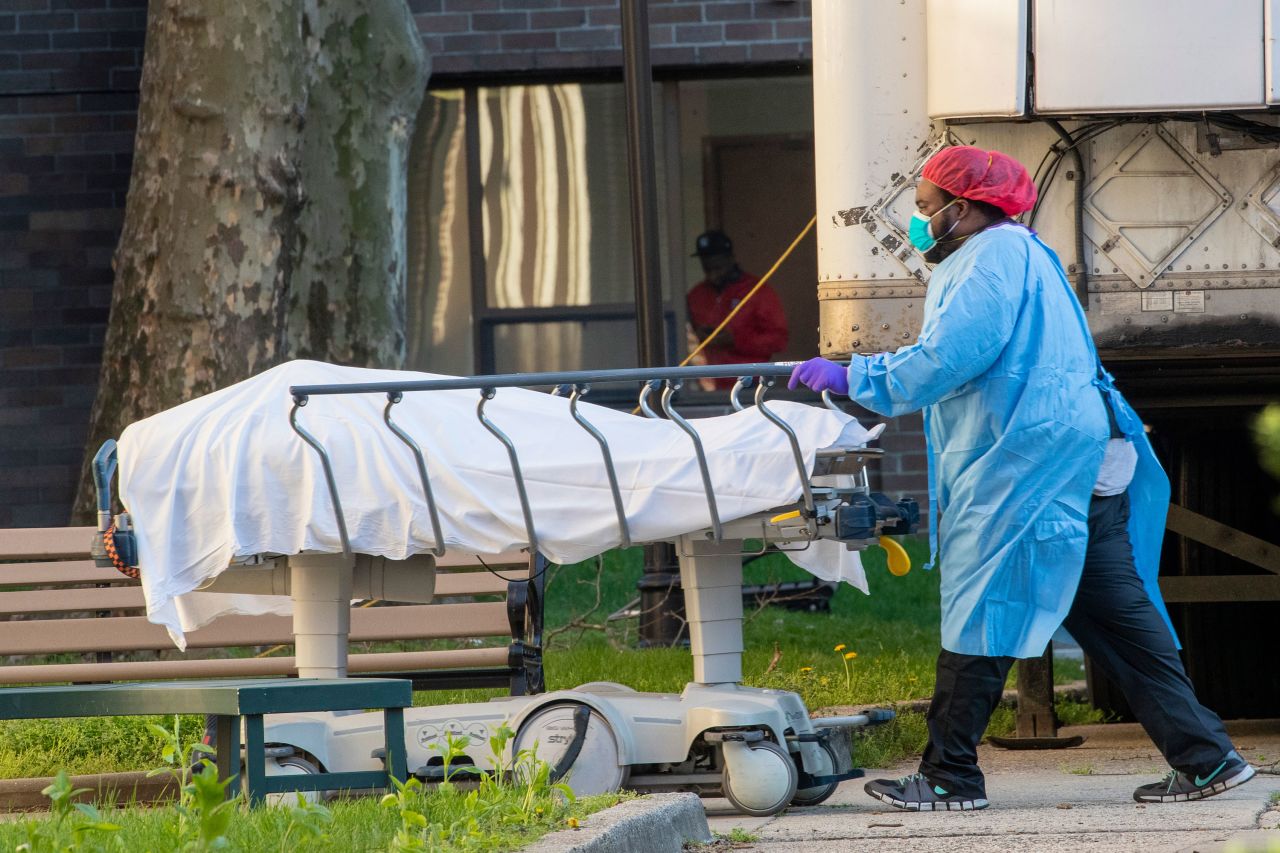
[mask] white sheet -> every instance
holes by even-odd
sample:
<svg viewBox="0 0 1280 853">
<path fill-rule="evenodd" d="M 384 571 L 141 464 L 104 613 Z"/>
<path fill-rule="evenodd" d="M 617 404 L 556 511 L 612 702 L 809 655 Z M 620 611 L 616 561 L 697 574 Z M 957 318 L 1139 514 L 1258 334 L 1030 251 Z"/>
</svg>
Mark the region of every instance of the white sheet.
<svg viewBox="0 0 1280 853">
<path fill-rule="evenodd" d="M 233 558 L 268 553 L 341 552 L 341 542 L 318 455 L 289 427 L 290 385 L 445 378 L 428 374 L 354 368 L 297 360 L 128 426 L 119 440 L 120 496 L 134 519 L 149 620 L 166 626 L 181 649 L 183 634 L 225 613 L 288 612 L 289 601 L 280 597 L 193 593 L 197 587 L 226 568 Z M 619 544 L 620 534 L 598 444 L 570 418 L 567 399 L 521 389 L 501 389 L 485 409 L 489 418 L 512 439 L 518 449 L 541 551 L 554 562 L 582 561 Z M 314 396 L 299 414 L 300 423 L 325 446 L 331 457 L 353 548 L 358 552 L 398 559 L 433 548 L 432 527 L 412 454 L 382 423 L 385 395 Z M 393 411 L 394 420 L 420 443 L 426 458 L 447 548 L 487 555 L 529 544 L 505 447 L 476 420 L 477 391 L 411 392 Z M 673 422 L 639 417 L 582 402 L 579 409 L 609 440 L 633 541 L 659 541 L 711 524 L 691 440 Z M 692 420 L 704 443 L 721 519 L 726 521 L 789 503 L 800 496 L 800 482 L 786 436 L 752 407 L 728 416 Z M 780 401 L 770 406 L 795 429 L 810 470 L 816 450 L 836 443 L 856 447 L 872 436 L 851 417 L 818 407 Z M 838 543 L 822 541 L 790 558 L 822 579 L 845 581 L 867 591 L 859 558 Z"/>
</svg>

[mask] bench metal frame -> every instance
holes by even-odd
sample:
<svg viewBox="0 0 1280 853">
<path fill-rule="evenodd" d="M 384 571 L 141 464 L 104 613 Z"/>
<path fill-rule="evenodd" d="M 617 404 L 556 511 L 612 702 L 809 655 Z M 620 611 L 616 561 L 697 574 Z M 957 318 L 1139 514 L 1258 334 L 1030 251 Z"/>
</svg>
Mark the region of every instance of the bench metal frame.
<svg viewBox="0 0 1280 853">
<path fill-rule="evenodd" d="M 412 705 L 412 689 L 409 681 L 379 678 L 356 681 L 292 679 L 158 682 L 127 684 L 0 689 L 0 719 L 41 719 L 92 716 L 122 716 L 164 714 L 202 714 L 216 718 L 218 745 L 216 764 L 220 781 L 239 777 L 239 785 L 227 786 L 228 799 L 243 791 L 251 804 L 258 804 L 269 793 L 347 789 L 392 788 L 391 779 L 407 780 L 403 709 Z M 386 766 L 384 771 L 348 771 L 267 777 L 263 717 L 267 714 L 320 711 L 359 710 L 382 709 Z M 245 773 L 240 770 L 240 718 L 245 719 Z"/>
</svg>

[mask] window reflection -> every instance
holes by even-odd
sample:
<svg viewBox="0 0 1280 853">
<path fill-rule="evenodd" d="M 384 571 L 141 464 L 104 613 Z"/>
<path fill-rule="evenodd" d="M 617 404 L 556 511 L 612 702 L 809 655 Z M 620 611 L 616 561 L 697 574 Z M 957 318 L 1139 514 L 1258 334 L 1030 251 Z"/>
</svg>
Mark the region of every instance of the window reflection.
<svg viewBox="0 0 1280 853">
<path fill-rule="evenodd" d="M 633 297 L 624 93 L 620 84 L 562 84 L 481 89 L 479 122 L 483 185 L 487 293 L 489 308 L 553 307 L 631 301 Z"/>
<path fill-rule="evenodd" d="M 407 369 L 465 375 L 474 372 L 466 178 L 466 156 L 462 90 L 429 91 L 420 110 L 410 151 L 407 221 L 407 265 L 406 298 L 408 348 L 406 362 Z"/>
</svg>

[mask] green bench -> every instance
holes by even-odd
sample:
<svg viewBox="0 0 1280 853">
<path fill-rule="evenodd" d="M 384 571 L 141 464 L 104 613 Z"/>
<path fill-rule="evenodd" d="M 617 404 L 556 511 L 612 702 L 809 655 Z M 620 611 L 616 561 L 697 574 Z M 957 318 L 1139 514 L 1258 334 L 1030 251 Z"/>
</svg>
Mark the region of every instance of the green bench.
<svg viewBox="0 0 1280 853">
<path fill-rule="evenodd" d="M 412 705 L 412 684 L 409 680 L 368 678 L 360 679 L 284 679 L 181 681 L 84 685 L 0 689 L 0 719 L 29 719 L 166 714 L 202 714 L 216 717 L 218 743 L 217 766 L 220 781 L 240 776 L 240 784 L 228 786 L 228 797 L 236 795 L 237 787 L 245 791 L 251 804 L 257 804 L 269 793 L 347 789 L 390 788 L 390 776 L 405 782 L 406 770 L 403 709 Z M 384 713 L 386 770 L 382 771 L 354 771 L 266 777 L 263 715 L 277 713 L 379 709 Z M 245 771 L 240 773 L 240 718 L 245 720 Z"/>
</svg>

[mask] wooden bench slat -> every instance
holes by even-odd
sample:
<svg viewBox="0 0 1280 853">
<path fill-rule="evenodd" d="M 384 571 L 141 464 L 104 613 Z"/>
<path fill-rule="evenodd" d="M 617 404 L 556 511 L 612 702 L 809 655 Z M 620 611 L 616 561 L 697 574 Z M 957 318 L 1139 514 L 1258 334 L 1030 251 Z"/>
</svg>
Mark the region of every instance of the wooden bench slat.
<svg viewBox="0 0 1280 853">
<path fill-rule="evenodd" d="M 146 607 L 142 588 L 134 585 L 92 589 L 75 589 L 11 591 L 0 594 L 0 615 L 19 614 L 17 615 L 120 610 L 139 610 Z M 63 622 L 69 632 L 77 631 L 78 621 Z"/>
<path fill-rule="evenodd" d="M 75 589 L 46 589 L 27 591 L 5 591 L 0 594 L 0 616 L 142 609 L 146 605 L 140 585 L 122 576 L 117 577 L 127 585 L 118 585 L 105 588 Z M 437 598 L 468 595 L 505 595 L 508 583 L 486 572 L 482 575 L 474 573 L 439 574 L 435 594 Z"/>
<path fill-rule="evenodd" d="M 88 556 L 93 536 L 96 531 L 95 527 L 66 527 L 62 528 L 10 528 L 0 529 L 0 559 L 14 560 L 72 558 Z"/>
<path fill-rule="evenodd" d="M 59 585 L 83 583 L 137 583 L 112 568 L 97 567 L 91 559 L 68 562 L 35 562 L 0 564 L 0 586 L 37 585 Z"/>
<path fill-rule="evenodd" d="M 527 567 L 529 562 L 529 554 L 515 549 L 492 555 L 481 555 L 482 559 L 491 567 L 510 567 L 514 566 Z M 455 549 L 448 549 L 443 557 L 436 557 L 436 564 L 438 568 L 473 567 L 483 570 L 475 556 L 459 552 Z"/>
<path fill-rule="evenodd" d="M 486 571 L 479 572 L 446 572 L 437 573 L 435 583 L 435 596 L 440 597 L 463 595 L 506 594 L 508 590 L 508 582 Z M 519 576 L 515 574 L 508 574 L 512 579 Z"/>
<path fill-rule="evenodd" d="M 49 664 L 0 667 L 0 684 L 68 682 L 101 683 L 120 681 L 189 678 L 215 678 L 292 675 L 296 670 L 295 657 L 283 657 L 61 664 Z M 499 667 L 507 664 L 507 650 L 504 646 L 471 649 L 359 654 L 349 656 L 348 672 L 355 673 L 397 672 L 480 667 Z"/>
<path fill-rule="evenodd" d="M 89 650 L 110 651 L 160 650 L 174 648 L 165 628 L 149 622 L 142 616 L 70 621 L 55 619 L 0 622 L 0 648 L 7 654 L 51 654 Z M 485 637 L 509 635 L 505 602 L 467 603 L 357 608 L 352 611 L 350 638 L 351 642 Z M 293 642 L 292 617 L 272 615 L 246 616 L 226 616 L 186 635 L 189 648 L 201 648 L 270 645 Z"/>
<path fill-rule="evenodd" d="M 0 586 L 60 586 L 78 584 L 90 584 L 137 585 L 137 581 L 132 580 L 114 569 L 97 567 L 91 560 L 69 562 L 45 562 L 0 564 Z M 457 571 L 438 572 L 436 576 L 436 595 L 441 596 L 492 594 L 506 594 L 507 581 L 487 571 L 480 570 L 467 572 Z M 506 577 L 517 578 L 521 575 L 507 568 Z"/>
</svg>

